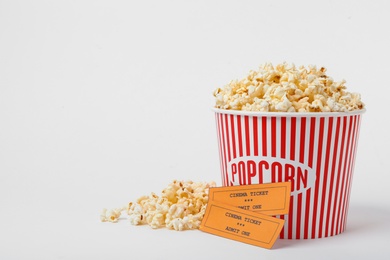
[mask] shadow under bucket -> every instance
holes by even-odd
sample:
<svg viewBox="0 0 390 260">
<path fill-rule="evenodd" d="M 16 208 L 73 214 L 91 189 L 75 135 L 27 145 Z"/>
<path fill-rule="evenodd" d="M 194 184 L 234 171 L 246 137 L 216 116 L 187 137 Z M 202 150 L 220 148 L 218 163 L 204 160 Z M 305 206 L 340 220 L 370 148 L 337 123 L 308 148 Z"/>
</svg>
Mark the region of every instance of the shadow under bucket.
<svg viewBox="0 0 390 260">
<path fill-rule="evenodd" d="M 345 230 L 356 153 L 361 119 L 365 109 L 351 112 L 288 113 L 276 112 L 252 112 L 218 109 L 214 108 L 216 123 L 222 181 L 223 186 L 244 185 L 291 181 L 290 214 L 275 217 L 286 220 L 280 235 L 280 239 L 303 239 L 327 237 L 339 234 Z"/>
</svg>

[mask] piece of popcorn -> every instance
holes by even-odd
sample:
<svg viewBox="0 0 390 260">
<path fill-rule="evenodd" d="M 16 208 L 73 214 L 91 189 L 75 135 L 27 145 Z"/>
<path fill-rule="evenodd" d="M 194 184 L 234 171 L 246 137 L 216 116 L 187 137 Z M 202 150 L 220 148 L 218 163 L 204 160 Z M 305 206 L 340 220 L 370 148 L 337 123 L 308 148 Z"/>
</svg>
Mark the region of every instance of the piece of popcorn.
<svg viewBox="0 0 390 260">
<path fill-rule="evenodd" d="M 284 96 L 283 95 L 282 100 L 275 105 L 275 108 L 277 111 L 288 112 L 295 112 L 295 110 L 292 106 L 292 104 L 288 98 L 287 97 L 285 93 Z M 291 107 L 293 110 L 291 111 Z"/>
<path fill-rule="evenodd" d="M 138 203 L 133 203 L 131 202 L 128 204 L 127 213 L 129 217 L 129 220 L 131 224 L 136 225 L 145 224 L 146 222 L 144 215 L 145 213 L 143 207 Z"/>
<path fill-rule="evenodd" d="M 350 93 L 346 91 L 345 80 L 336 82 L 330 77 L 326 75 L 326 68 L 322 67 L 318 69 L 314 64 L 307 67 L 301 66 L 298 68 L 293 64 L 284 63 L 274 66 L 270 63 L 265 63 L 259 67 L 258 71 L 250 71 L 246 77 L 240 80 L 233 80 L 222 88 L 218 88 L 214 91 L 215 101 L 215 107 L 220 109 L 253 111 L 268 112 L 342 112 L 363 109 L 364 105 L 359 94 L 355 93 Z M 299 102 L 304 98 L 304 102 Z"/>
<path fill-rule="evenodd" d="M 101 214 L 100 216 L 100 220 L 103 222 L 109 222 L 116 223 L 121 215 L 121 212 L 125 210 L 125 208 L 116 208 L 111 210 L 103 209 Z"/>
</svg>

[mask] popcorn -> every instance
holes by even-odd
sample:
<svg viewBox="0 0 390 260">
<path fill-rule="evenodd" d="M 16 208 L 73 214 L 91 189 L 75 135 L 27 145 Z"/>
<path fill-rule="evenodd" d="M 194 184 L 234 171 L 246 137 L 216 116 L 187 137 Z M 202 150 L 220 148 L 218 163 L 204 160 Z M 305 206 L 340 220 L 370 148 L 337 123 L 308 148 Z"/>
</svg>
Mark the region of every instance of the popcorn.
<svg viewBox="0 0 390 260">
<path fill-rule="evenodd" d="M 141 205 L 137 203 L 133 204 L 135 203 L 130 202 L 127 208 L 127 212 L 131 211 L 133 213 L 129 218 L 130 223 L 134 225 L 142 224 L 146 223 L 144 215 L 144 211 Z"/>
<path fill-rule="evenodd" d="M 102 214 L 101 212 L 100 218 L 102 222 L 111 222 L 116 223 L 121 215 L 121 212 L 126 208 L 118 208 L 116 209 L 112 209 L 114 210 L 107 211 L 107 209 L 103 209 Z"/>
<path fill-rule="evenodd" d="M 346 92 L 345 80 L 336 82 L 330 77 L 325 74 L 326 70 L 323 66 L 318 70 L 316 66 L 310 65 L 307 68 L 303 66 L 296 68 L 294 64 L 290 64 L 284 63 L 274 66 L 270 63 L 265 63 L 259 67 L 258 71 L 250 71 L 246 77 L 240 80 L 234 80 L 222 88 L 217 88 L 213 94 L 215 96 L 216 108 L 231 110 L 258 111 L 261 112 L 344 112 L 363 109 L 364 105 L 359 94 Z"/>
<path fill-rule="evenodd" d="M 215 187 L 215 182 L 205 183 L 207 182 L 177 181 L 175 180 L 166 187 L 159 196 L 152 192 L 149 196 L 143 196 L 137 199 L 136 202 L 131 202 L 125 207 L 109 211 L 104 209 L 101 215 L 101 222 L 105 221 L 116 222 L 123 211 L 127 212 L 129 221 L 133 225 L 138 225 L 147 224 L 154 229 L 164 227 L 179 231 L 193 229 L 198 229 L 203 218 L 206 208 L 208 200 L 208 191 L 210 187 Z"/>
</svg>

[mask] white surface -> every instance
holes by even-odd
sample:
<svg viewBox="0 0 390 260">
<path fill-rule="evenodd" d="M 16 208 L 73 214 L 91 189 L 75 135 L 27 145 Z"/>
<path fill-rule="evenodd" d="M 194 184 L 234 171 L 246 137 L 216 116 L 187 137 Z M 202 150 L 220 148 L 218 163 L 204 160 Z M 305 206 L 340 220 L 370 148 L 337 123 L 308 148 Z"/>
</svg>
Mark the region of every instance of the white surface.
<svg viewBox="0 0 390 260">
<path fill-rule="evenodd" d="M 0 1 L 0 259 L 129 259 L 135 256 L 139 259 L 255 259 L 352 259 L 390 259 L 388 246 L 390 205 L 388 193 L 389 179 L 389 128 L 386 123 L 388 113 L 390 40 L 387 26 L 390 22 L 389 1 L 89 1 Z M 251 246 L 198 231 L 176 232 L 164 229 L 153 230 L 146 226 L 131 226 L 125 219 L 116 224 L 98 222 L 101 209 L 117 207 L 151 192 L 158 192 L 174 179 L 201 181 L 220 180 L 214 117 L 210 108 L 213 104 L 212 91 L 234 79 L 243 77 L 250 70 L 265 62 L 279 63 L 284 61 L 302 65 L 314 64 L 326 67 L 330 76 L 337 80 L 346 79 L 349 91 L 360 92 L 367 108 L 362 124 L 346 233 L 330 238 L 300 241 L 278 240 L 272 250 Z"/>
</svg>

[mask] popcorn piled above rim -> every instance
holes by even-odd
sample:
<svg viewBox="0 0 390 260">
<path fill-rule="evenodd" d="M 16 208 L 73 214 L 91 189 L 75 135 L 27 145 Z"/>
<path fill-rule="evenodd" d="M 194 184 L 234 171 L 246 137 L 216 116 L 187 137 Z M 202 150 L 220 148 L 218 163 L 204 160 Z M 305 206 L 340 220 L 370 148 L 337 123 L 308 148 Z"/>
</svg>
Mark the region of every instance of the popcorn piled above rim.
<svg viewBox="0 0 390 260">
<path fill-rule="evenodd" d="M 326 69 L 322 67 L 318 69 L 313 65 L 297 67 L 293 64 L 284 63 L 274 66 L 270 63 L 265 63 L 259 67 L 258 71 L 250 71 L 246 77 L 240 80 L 233 80 L 222 88 L 217 88 L 214 92 L 216 103 L 215 107 L 220 109 L 265 112 L 345 112 L 364 109 L 364 106 L 359 93 L 351 93 L 346 91 L 345 80 L 337 82 L 330 77 L 326 75 Z"/>
</svg>

